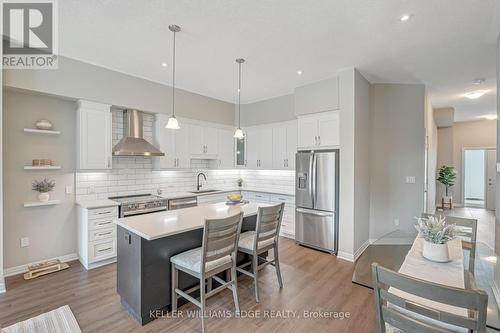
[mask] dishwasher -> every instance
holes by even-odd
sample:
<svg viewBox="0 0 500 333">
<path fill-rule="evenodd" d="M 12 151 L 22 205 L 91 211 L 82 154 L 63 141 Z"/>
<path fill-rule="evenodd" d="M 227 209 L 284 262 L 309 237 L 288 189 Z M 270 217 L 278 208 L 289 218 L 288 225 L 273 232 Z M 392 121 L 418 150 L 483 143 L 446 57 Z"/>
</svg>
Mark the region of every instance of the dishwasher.
<svg viewBox="0 0 500 333">
<path fill-rule="evenodd" d="M 188 197 L 168 200 L 168 210 L 175 210 L 184 208 L 193 207 L 197 206 L 197 198 L 198 197 L 194 196 L 192 197 Z"/>
</svg>

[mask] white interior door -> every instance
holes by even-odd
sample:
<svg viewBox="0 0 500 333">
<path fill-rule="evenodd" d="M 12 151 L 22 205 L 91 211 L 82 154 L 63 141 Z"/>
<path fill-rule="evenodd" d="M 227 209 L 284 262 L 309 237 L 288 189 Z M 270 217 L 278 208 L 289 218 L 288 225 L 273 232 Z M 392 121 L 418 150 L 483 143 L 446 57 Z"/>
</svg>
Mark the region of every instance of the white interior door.
<svg viewBox="0 0 500 333">
<path fill-rule="evenodd" d="M 486 208 L 489 210 L 495 210 L 495 206 L 496 176 L 496 150 L 487 150 L 486 159 L 486 175 L 485 179 L 486 183 Z"/>
</svg>

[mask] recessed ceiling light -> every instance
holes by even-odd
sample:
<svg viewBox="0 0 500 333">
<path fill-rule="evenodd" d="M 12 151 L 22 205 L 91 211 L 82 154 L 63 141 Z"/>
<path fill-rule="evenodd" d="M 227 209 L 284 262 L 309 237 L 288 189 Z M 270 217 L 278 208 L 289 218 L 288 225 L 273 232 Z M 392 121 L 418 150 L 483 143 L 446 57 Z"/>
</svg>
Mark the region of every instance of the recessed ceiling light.
<svg viewBox="0 0 500 333">
<path fill-rule="evenodd" d="M 486 115 L 479 117 L 481 118 L 489 120 L 493 120 L 497 119 L 497 115 L 496 114 L 492 114 L 490 115 Z"/>
<path fill-rule="evenodd" d="M 476 85 L 480 85 L 484 83 L 485 81 L 485 79 L 483 78 L 476 78 L 478 79 L 474 79 L 472 83 L 472 84 Z"/>
<path fill-rule="evenodd" d="M 402 15 L 399 19 L 401 22 L 405 22 L 409 20 L 413 17 L 413 14 L 406 14 Z"/>
<path fill-rule="evenodd" d="M 302 75 L 303 73 L 303 71 L 302 70 L 298 70 L 297 73 L 298 75 Z"/>
<path fill-rule="evenodd" d="M 464 96 L 470 99 L 475 99 L 479 98 L 484 95 L 487 91 L 488 90 L 475 90 L 477 91 L 472 91 L 464 94 Z"/>
<path fill-rule="evenodd" d="M 167 67 L 167 63 L 161 63 L 162 68 L 163 67 Z"/>
</svg>

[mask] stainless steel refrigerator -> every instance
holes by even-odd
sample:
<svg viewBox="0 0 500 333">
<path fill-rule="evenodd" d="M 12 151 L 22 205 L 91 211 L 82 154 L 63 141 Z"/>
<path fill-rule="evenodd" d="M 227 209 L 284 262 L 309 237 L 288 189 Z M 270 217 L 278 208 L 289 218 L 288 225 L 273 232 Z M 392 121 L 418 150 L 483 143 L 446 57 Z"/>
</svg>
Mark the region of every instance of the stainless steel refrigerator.
<svg viewBox="0 0 500 333">
<path fill-rule="evenodd" d="M 311 151 L 297 152 L 296 157 L 296 217 L 295 221 L 296 225 L 296 241 L 300 244 L 336 254 L 338 250 L 338 189 L 339 175 L 338 177 L 339 154 L 339 150 L 331 150 L 327 151 Z"/>
</svg>

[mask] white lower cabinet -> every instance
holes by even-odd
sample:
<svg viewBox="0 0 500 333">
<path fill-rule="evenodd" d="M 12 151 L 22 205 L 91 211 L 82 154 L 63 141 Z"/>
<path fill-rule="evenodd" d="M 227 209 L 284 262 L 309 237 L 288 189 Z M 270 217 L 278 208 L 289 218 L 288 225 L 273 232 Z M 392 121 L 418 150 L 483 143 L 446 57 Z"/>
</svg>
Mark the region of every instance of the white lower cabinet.
<svg viewBox="0 0 500 333">
<path fill-rule="evenodd" d="M 284 202 L 285 206 L 280 233 L 280 235 L 288 238 L 295 239 L 295 197 L 290 195 L 272 194 L 263 192 L 241 191 L 243 198 L 251 202 L 264 203 L 278 204 Z"/>
<path fill-rule="evenodd" d="M 116 261 L 117 250 L 116 227 L 114 220 L 118 218 L 118 207 L 107 207 L 90 209 L 79 207 L 78 218 L 78 251 L 79 259 L 83 266 L 88 270 Z"/>
</svg>

